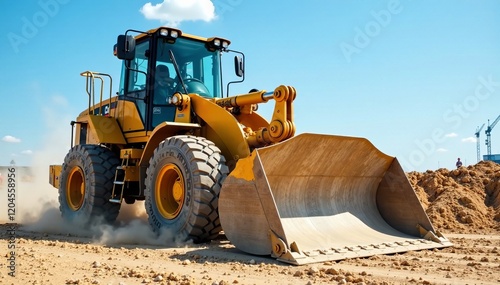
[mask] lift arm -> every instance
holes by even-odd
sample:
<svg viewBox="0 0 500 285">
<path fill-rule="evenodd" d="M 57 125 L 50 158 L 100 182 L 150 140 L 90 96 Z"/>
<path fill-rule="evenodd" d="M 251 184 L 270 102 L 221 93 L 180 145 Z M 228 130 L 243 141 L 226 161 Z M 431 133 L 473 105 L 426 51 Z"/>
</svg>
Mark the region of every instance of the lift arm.
<svg viewBox="0 0 500 285">
<path fill-rule="evenodd" d="M 290 86 L 281 85 L 272 92 L 267 92 L 263 90 L 216 100 L 216 104 L 222 107 L 229 108 L 237 108 L 251 112 L 257 104 L 266 102 L 272 99 L 275 99 L 275 106 L 271 122 L 268 126 L 255 131 L 247 136 L 248 145 L 255 147 L 263 146 L 283 141 L 294 136 L 295 130 L 295 126 L 293 122 L 293 101 L 296 96 L 296 92 L 294 88 Z"/>
</svg>

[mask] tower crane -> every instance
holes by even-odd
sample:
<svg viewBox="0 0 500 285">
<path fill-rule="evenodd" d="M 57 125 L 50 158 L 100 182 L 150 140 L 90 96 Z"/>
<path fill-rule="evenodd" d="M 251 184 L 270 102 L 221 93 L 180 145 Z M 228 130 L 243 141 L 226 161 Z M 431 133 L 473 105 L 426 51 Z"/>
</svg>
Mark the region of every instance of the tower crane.
<svg viewBox="0 0 500 285">
<path fill-rule="evenodd" d="M 483 128 L 484 128 L 485 124 L 484 122 L 483 125 L 480 127 L 478 126 L 475 133 L 476 139 L 477 157 L 477 161 L 478 163 L 481 159 L 480 154 L 480 142 L 479 137 L 480 139 L 480 133 Z"/>
<path fill-rule="evenodd" d="M 498 122 L 500 119 L 500 114 L 494 121 L 490 126 L 489 121 L 488 119 L 488 126 L 486 130 L 485 129 L 485 133 L 487 137 L 486 142 L 487 148 L 487 152 L 488 158 L 491 158 L 491 132 L 494 127 Z"/>
</svg>

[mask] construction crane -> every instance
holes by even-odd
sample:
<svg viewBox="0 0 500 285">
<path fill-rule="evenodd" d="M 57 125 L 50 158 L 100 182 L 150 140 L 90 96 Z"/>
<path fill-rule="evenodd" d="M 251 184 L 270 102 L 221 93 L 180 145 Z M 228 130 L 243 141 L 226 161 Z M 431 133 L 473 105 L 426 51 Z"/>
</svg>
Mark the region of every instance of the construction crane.
<svg viewBox="0 0 500 285">
<path fill-rule="evenodd" d="M 480 133 L 483 128 L 484 128 L 485 124 L 484 122 L 483 125 L 480 127 L 478 126 L 475 133 L 476 138 L 477 156 L 477 161 L 478 163 L 481 159 L 480 152 Z"/>
<path fill-rule="evenodd" d="M 488 126 L 486 130 L 485 129 L 485 133 L 487 136 L 486 143 L 487 147 L 487 151 L 488 159 L 492 158 L 491 157 L 491 132 L 494 127 L 498 122 L 500 119 L 500 114 L 490 126 L 489 121 L 488 119 Z"/>
</svg>

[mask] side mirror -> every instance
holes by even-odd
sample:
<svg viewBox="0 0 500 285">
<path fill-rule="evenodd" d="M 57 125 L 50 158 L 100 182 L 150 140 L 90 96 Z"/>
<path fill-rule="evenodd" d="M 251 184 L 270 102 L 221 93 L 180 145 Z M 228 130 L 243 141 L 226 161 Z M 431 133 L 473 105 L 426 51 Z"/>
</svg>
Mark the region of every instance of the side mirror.
<svg viewBox="0 0 500 285">
<path fill-rule="evenodd" d="M 114 48 L 115 48 L 115 54 L 119 59 L 126 60 L 131 60 L 135 58 L 135 40 L 133 36 L 127 35 L 119 35 L 117 39 L 117 43 Z"/>
<path fill-rule="evenodd" d="M 234 57 L 235 73 L 238 77 L 243 77 L 244 73 L 244 62 L 242 57 L 236 56 Z"/>
</svg>

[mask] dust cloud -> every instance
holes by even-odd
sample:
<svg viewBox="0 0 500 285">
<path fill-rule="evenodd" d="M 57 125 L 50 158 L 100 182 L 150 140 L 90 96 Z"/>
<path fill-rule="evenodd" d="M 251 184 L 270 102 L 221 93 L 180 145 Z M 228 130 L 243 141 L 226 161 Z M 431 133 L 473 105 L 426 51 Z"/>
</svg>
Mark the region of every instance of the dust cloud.
<svg viewBox="0 0 500 285">
<path fill-rule="evenodd" d="M 143 201 L 139 201 L 131 205 L 123 203 L 121 207 L 119 216 L 113 225 L 99 224 L 94 224 L 89 227 L 85 227 L 77 223 L 69 223 L 63 219 L 59 210 L 58 191 L 49 184 L 49 164 L 62 164 L 65 156 L 71 147 L 71 128 L 69 122 L 75 118 L 66 114 L 61 114 L 61 110 L 67 109 L 67 103 L 65 99 L 59 96 L 53 96 L 49 101 L 51 107 L 43 106 L 42 111 L 44 116 L 46 135 L 40 140 L 40 148 L 34 151 L 30 172 L 22 175 L 29 178 L 20 180 L 17 187 L 16 221 L 24 230 L 38 233 L 42 235 L 53 234 L 70 236 L 89 237 L 93 242 L 103 244 L 134 244 L 167 245 L 167 241 L 173 240 L 173 234 L 166 232 L 159 235 L 153 232 L 149 225 Z M 6 223 L 7 219 L 2 215 L 0 219 L 0 223 Z M 175 243 L 176 247 L 181 244 Z"/>
<path fill-rule="evenodd" d="M 98 226 L 98 231 L 100 235 L 98 242 L 102 244 L 112 245 L 117 244 L 129 244 L 165 246 L 181 246 L 181 243 L 174 241 L 174 234 L 166 231 L 158 235 L 157 233 L 153 232 L 148 222 L 148 217 L 145 210 L 144 201 L 138 201 L 133 204 L 128 204 L 122 203 L 119 215 L 114 225 L 102 225 Z"/>
<path fill-rule="evenodd" d="M 58 190 L 52 187 L 48 181 L 49 173 L 48 169 L 49 165 L 45 163 L 41 163 L 33 167 L 32 173 L 34 178 L 33 182 L 20 184 L 19 205 L 20 222 L 24 230 L 46 234 L 54 234 L 87 237 L 92 239 L 95 243 L 104 244 L 108 244 L 167 245 L 167 241 L 173 240 L 172 234 L 166 233 L 159 235 L 153 232 L 149 225 L 143 201 L 139 201 L 130 205 L 122 203 L 119 214 L 115 223 L 111 225 L 97 222 L 87 227 L 78 222 L 69 222 L 63 219 L 59 209 Z M 46 160 L 42 158 L 41 162 Z"/>
<path fill-rule="evenodd" d="M 175 242 L 167 243 L 173 240 L 173 235 L 167 232 L 158 235 L 152 231 L 147 220 L 147 216 L 144 206 L 144 202 L 140 201 L 130 205 L 123 203 L 120 210 L 120 213 L 115 223 L 111 225 L 97 222 L 87 227 L 80 223 L 65 221 L 61 216 L 58 199 L 58 190 L 48 184 L 48 179 L 41 179 L 49 176 L 48 171 L 39 171 L 42 172 L 47 172 L 42 175 L 35 175 L 37 180 L 40 178 L 41 180 L 34 183 L 29 192 L 36 189 L 37 193 L 30 193 L 30 199 L 22 198 L 21 211 L 22 215 L 20 221 L 24 230 L 46 234 L 53 234 L 84 237 L 90 238 L 96 243 L 110 245 L 124 244 L 147 245 L 173 245 L 178 246 L 181 244 Z"/>
</svg>

